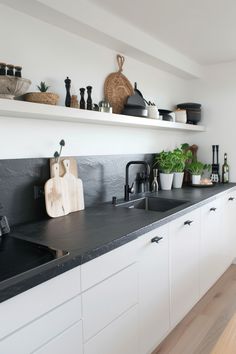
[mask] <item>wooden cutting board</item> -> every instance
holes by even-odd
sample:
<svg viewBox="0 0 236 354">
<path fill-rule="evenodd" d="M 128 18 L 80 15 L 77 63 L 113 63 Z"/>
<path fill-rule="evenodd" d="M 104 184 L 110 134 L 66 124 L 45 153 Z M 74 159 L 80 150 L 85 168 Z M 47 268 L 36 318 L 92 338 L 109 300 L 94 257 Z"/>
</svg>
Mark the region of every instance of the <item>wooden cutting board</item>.
<svg viewBox="0 0 236 354">
<path fill-rule="evenodd" d="M 71 157 L 61 157 L 59 161 L 59 176 L 62 177 L 63 177 L 66 172 L 63 162 L 65 160 L 69 160 L 70 162 L 70 173 L 74 175 L 76 178 L 78 177 L 77 162 L 75 158 Z M 53 166 L 56 162 L 56 160 L 55 158 L 51 158 L 50 161 L 50 176 L 53 177 L 54 177 Z"/>
<path fill-rule="evenodd" d="M 55 162 L 52 168 L 54 177 L 48 180 L 46 183 L 44 188 L 45 192 L 45 197 L 46 209 L 49 216 L 54 217 L 58 217 L 66 215 L 70 212 L 70 205 L 69 201 L 67 188 L 67 184 L 65 179 L 59 176 L 59 164 Z"/>
<path fill-rule="evenodd" d="M 81 210 L 85 209 L 84 208 L 84 199 L 83 184 L 81 179 L 75 177 L 70 171 L 70 160 L 68 159 L 64 159 L 63 162 L 64 167 L 66 172 L 62 178 L 65 182 L 67 187 L 67 191 L 69 203 L 69 212 L 73 212 Z"/>
</svg>

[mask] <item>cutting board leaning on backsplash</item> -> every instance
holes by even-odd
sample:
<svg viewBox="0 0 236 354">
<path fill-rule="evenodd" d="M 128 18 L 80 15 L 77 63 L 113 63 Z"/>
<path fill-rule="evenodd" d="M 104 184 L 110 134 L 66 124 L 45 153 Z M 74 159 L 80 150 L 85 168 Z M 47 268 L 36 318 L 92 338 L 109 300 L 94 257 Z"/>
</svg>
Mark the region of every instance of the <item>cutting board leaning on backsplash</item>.
<svg viewBox="0 0 236 354">
<path fill-rule="evenodd" d="M 54 217 L 58 217 L 66 215 L 72 212 L 78 211 L 84 209 L 84 200 L 83 185 L 82 180 L 77 177 L 78 176 L 76 160 L 72 158 L 65 158 L 58 163 L 50 161 L 51 178 L 46 182 L 45 187 L 45 197 L 46 209 L 49 216 Z"/>
</svg>

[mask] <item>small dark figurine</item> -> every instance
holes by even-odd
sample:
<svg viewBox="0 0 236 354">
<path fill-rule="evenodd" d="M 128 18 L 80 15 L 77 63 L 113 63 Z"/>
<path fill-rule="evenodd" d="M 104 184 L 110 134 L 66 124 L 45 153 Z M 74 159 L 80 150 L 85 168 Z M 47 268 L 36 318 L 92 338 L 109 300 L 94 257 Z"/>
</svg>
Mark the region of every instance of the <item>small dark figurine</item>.
<svg viewBox="0 0 236 354">
<path fill-rule="evenodd" d="M 85 92 L 85 88 L 80 88 L 80 97 L 81 95 L 80 104 L 80 109 L 85 109 L 85 101 L 84 96 Z"/>
<path fill-rule="evenodd" d="M 70 93 L 71 81 L 68 76 L 64 81 L 65 82 L 66 92 L 65 106 L 68 107 L 70 107 L 71 103 L 71 95 Z"/>
<path fill-rule="evenodd" d="M 92 110 L 93 108 L 92 100 L 91 96 L 92 90 L 92 86 L 87 86 L 87 96 L 88 94 L 87 103 L 87 110 Z"/>
</svg>

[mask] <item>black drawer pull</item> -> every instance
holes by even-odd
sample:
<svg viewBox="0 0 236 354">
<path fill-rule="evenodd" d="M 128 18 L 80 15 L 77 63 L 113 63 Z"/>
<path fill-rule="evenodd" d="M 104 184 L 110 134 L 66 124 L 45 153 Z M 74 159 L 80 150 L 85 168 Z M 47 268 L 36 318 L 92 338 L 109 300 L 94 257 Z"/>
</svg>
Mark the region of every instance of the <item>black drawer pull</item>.
<svg viewBox="0 0 236 354">
<path fill-rule="evenodd" d="M 163 238 L 164 237 L 159 237 L 157 236 L 151 239 L 152 244 L 153 243 L 156 242 L 154 243 L 159 243 L 159 240 L 160 242 Z"/>
<path fill-rule="evenodd" d="M 233 197 L 229 197 L 228 200 L 230 201 L 234 201 L 236 199 Z"/>
<path fill-rule="evenodd" d="M 189 225 L 190 226 L 193 222 L 193 220 L 188 220 L 184 222 L 184 225 Z"/>
<path fill-rule="evenodd" d="M 216 207 L 212 207 L 211 209 L 210 207 L 210 211 L 214 211 L 214 212 L 218 209 Z"/>
</svg>

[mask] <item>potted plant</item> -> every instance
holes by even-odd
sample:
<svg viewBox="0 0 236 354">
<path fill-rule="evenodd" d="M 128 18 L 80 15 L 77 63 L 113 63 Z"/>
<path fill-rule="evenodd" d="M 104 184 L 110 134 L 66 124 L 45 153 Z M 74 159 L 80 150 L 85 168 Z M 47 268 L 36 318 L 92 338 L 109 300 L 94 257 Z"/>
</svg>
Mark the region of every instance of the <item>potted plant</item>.
<svg viewBox="0 0 236 354">
<path fill-rule="evenodd" d="M 186 161 L 192 158 L 192 153 L 189 149 L 188 151 L 187 149 L 189 145 L 187 144 L 182 144 L 180 148 L 177 148 L 173 150 L 173 154 L 174 164 L 173 170 L 174 174 L 173 179 L 173 188 L 181 188 L 182 186 L 184 174 L 184 170 L 186 165 Z"/>
<path fill-rule="evenodd" d="M 163 151 L 155 157 L 155 161 L 154 166 L 158 165 L 160 172 L 160 179 L 161 189 L 166 190 L 170 190 L 172 187 L 173 177 L 174 157 L 173 152 L 169 151 Z"/>
<path fill-rule="evenodd" d="M 59 95 L 56 94 L 52 92 L 47 92 L 49 88 L 49 86 L 47 86 L 45 82 L 41 82 L 37 87 L 40 92 L 31 92 L 26 94 L 25 96 L 25 100 L 29 102 L 40 103 L 54 105 L 56 105 L 59 99 Z"/>
<path fill-rule="evenodd" d="M 208 170 L 210 169 L 210 165 L 209 164 L 205 164 L 199 161 L 195 160 L 192 161 L 192 162 L 186 165 L 186 169 L 192 176 L 192 184 L 196 185 L 200 184 L 201 178 L 202 173 L 203 175 L 204 170 Z"/>
</svg>

